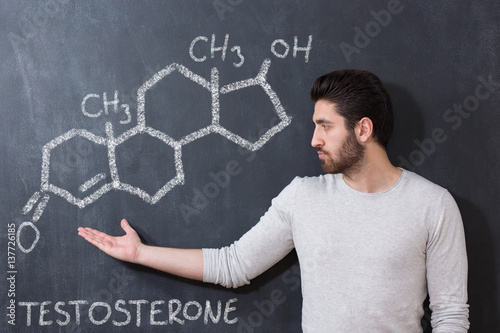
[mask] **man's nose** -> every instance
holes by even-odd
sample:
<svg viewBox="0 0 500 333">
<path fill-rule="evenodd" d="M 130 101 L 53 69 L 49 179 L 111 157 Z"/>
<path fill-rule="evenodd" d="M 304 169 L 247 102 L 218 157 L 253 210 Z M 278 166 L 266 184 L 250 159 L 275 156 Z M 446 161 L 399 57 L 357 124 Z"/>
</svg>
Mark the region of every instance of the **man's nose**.
<svg viewBox="0 0 500 333">
<path fill-rule="evenodd" d="M 317 148 L 317 147 L 321 147 L 324 145 L 324 141 L 321 136 L 322 135 L 319 135 L 316 129 L 315 130 L 312 137 L 311 142 L 311 146 Z"/>
</svg>

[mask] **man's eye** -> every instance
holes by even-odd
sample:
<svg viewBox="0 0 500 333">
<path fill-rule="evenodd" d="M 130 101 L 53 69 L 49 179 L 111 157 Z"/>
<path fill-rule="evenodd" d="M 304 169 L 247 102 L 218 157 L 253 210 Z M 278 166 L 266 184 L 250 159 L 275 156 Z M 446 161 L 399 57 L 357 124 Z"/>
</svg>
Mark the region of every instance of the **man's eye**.
<svg viewBox="0 0 500 333">
<path fill-rule="evenodd" d="M 327 125 L 322 125 L 323 129 L 325 129 L 325 130 L 329 128 L 329 126 Z"/>
</svg>

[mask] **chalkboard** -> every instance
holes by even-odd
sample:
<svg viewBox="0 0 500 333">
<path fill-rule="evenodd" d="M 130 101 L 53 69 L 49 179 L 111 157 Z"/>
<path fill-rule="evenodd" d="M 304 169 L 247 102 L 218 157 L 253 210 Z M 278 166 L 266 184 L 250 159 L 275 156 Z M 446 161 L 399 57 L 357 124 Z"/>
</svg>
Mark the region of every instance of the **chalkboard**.
<svg viewBox="0 0 500 333">
<path fill-rule="evenodd" d="M 295 176 L 313 176 L 323 173 L 314 150 L 310 148 L 312 108 L 307 92 L 315 77 L 339 68 L 358 68 L 373 71 L 384 81 L 394 101 L 395 131 L 388 152 L 393 163 L 416 172 L 451 191 L 463 214 L 469 257 L 470 332 L 498 332 L 500 251 L 499 171 L 500 77 L 500 4 L 496 1 L 285 1 L 281 0 L 121 1 L 40 0 L 0 2 L 0 132 L 1 268 L 2 274 L 0 327 L 9 332 L 300 332 L 301 310 L 300 271 L 294 252 L 247 286 L 234 290 L 182 279 L 110 258 L 77 236 L 77 226 L 88 226 L 115 235 L 123 234 L 118 222 L 125 217 L 147 244 L 187 248 L 227 246 L 251 228 L 268 208 L 271 201 Z M 421 321 L 425 332 L 430 332 L 429 310 Z"/>
</svg>

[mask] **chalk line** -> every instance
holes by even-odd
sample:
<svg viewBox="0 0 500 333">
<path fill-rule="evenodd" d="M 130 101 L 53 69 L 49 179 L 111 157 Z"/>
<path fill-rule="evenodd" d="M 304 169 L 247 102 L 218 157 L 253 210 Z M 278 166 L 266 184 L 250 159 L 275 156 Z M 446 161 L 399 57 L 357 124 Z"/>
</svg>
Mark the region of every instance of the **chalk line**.
<svg viewBox="0 0 500 333">
<path fill-rule="evenodd" d="M 42 162 L 41 183 L 41 187 L 42 191 L 47 190 L 49 182 L 50 166 L 50 154 L 51 150 L 64 142 L 69 140 L 77 136 L 83 137 L 97 144 L 102 145 L 106 145 L 106 139 L 96 135 L 86 130 L 82 129 L 72 129 L 67 132 L 57 137 L 46 144 L 42 148 Z"/>
<path fill-rule="evenodd" d="M 160 81 L 165 77 L 171 73 L 176 70 L 181 74 L 192 81 L 200 85 L 211 92 L 211 83 L 201 76 L 194 73 L 185 67 L 181 65 L 176 63 L 172 63 L 161 70 L 155 74 L 152 78 L 147 81 L 138 89 L 137 94 L 137 123 L 139 127 L 146 127 L 145 110 L 145 95 L 147 91 L 151 89 Z"/>
<path fill-rule="evenodd" d="M 38 191 L 36 191 L 28 201 L 22 210 L 22 214 L 25 215 L 32 210 L 33 207 L 35 203 L 39 200 L 40 196 L 40 192 Z"/>
<path fill-rule="evenodd" d="M 118 174 L 118 169 L 117 169 L 115 152 L 116 148 L 116 143 L 114 137 L 113 130 L 111 122 L 107 122 L 105 125 L 106 126 L 107 142 L 108 163 L 112 182 L 112 186 L 116 187 L 120 182 Z"/>
<path fill-rule="evenodd" d="M 33 222 L 37 222 L 41 216 L 50 198 L 50 196 L 46 194 L 45 194 L 35 210 L 32 220 Z"/>
<path fill-rule="evenodd" d="M 79 190 L 81 192 L 85 192 L 102 180 L 106 179 L 106 174 L 102 173 L 100 173 L 98 174 L 87 181 L 84 184 L 80 185 Z"/>
<path fill-rule="evenodd" d="M 38 242 L 40 238 L 40 232 L 38 228 L 31 222 L 26 221 L 20 224 L 17 230 L 16 237 L 17 235 L 16 240 L 18 247 L 22 252 L 27 253 L 31 252 L 34 248 Z M 21 235 L 21 231 L 27 226 L 31 227 L 35 232 L 35 239 L 30 247 L 27 249 L 20 243 Z"/>
<path fill-rule="evenodd" d="M 179 140 L 179 144 L 182 146 L 201 138 L 211 133 L 215 132 L 214 128 L 215 126 L 214 125 L 210 125 L 206 127 L 195 132 L 189 134 Z"/>
<path fill-rule="evenodd" d="M 252 151 L 258 150 L 269 141 L 271 137 L 282 130 L 291 123 L 291 118 L 286 113 L 277 95 L 267 81 L 267 74 L 271 63 L 270 59 L 265 59 L 263 62 L 259 71 L 255 78 L 252 78 L 235 82 L 221 87 L 220 92 L 221 94 L 225 94 L 252 86 L 260 86 L 268 96 L 274 108 L 276 113 L 280 119 L 279 123 L 264 133 L 257 141 L 253 143 L 222 127 L 217 129 L 217 133 L 222 135 L 231 141 L 239 145 Z"/>
<path fill-rule="evenodd" d="M 150 89 L 164 77 L 168 75 L 176 69 L 176 65 L 177 64 L 173 63 L 166 67 L 155 74 L 154 74 L 152 78 L 147 81 L 138 89 L 137 94 L 137 126 L 141 127 L 145 127 L 145 95 L 146 91 Z"/>
<path fill-rule="evenodd" d="M 55 185 L 51 184 L 47 185 L 47 191 L 55 194 L 62 198 L 66 199 L 70 203 L 79 207 L 79 208 L 83 208 L 88 205 L 94 202 L 98 199 L 104 194 L 110 191 L 113 187 L 112 183 L 105 184 L 96 191 L 86 197 L 82 199 L 77 198 L 68 191 Z"/>
<path fill-rule="evenodd" d="M 211 102 L 212 110 L 212 124 L 214 125 L 218 125 L 220 120 L 220 114 L 219 91 L 219 75 L 218 70 L 214 67 L 211 72 L 211 87 L 210 85 L 212 104 Z"/>
</svg>

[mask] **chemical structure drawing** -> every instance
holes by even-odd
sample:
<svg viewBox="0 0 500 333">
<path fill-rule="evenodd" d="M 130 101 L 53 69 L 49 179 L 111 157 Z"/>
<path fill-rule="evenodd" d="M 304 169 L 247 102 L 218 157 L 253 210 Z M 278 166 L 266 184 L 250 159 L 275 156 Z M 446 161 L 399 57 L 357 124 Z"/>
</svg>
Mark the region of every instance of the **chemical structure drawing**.
<svg viewBox="0 0 500 333">
<path fill-rule="evenodd" d="M 260 149 L 275 135 L 291 123 L 291 119 L 286 113 L 277 95 L 267 81 L 267 73 L 272 62 L 265 58 L 256 77 L 219 86 L 219 73 L 216 67 L 212 68 L 210 81 L 194 73 L 182 65 L 176 63 L 172 63 L 156 73 L 137 90 L 137 125 L 115 137 L 112 123 L 108 121 L 105 125 L 105 137 L 96 135 L 84 129 L 73 129 L 53 139 L 42 147 L 42 159 L 41 182 L 40 190 L 35 192 L 22 209 L 22 214 L 26 215 L 33 211 L 32 221 L 26 221 L 20 224 L 17 231 L 17 245 L 22 252 L 29 253 L 34 249 L 40 238 L 40 233 L 35 224 L 40 218 L 48 203 L 51 194 L 57 195 L 73 205 L 83 208 L 92 203 L 111 190 L 118 190 L 127 192 L 138 197 L 151 204 L 155 204 L 177 185 L 183 185 L 185 177 L 182 159 L 182 147 L 211 133 L 216 133 L 242 147 L 252 151 Z M 188 134 L 177 140 L 163 132 L 147 125 L 146 106 L 146 93 L 166 77 L 174 72 L 178 72 L 186 78 L 206 89 L 211 97 L 211 124 L 198 130 Z M 146 136 L 160 140 L 174 151 L 174 164 L 176 175 L 162 186 L 154 193 L 150 193 L 134 185 L 121 181 L 117 163 L 116 154 L 117 147 L 132 138 L 141 135 Z M 237 135 L 220 124 L 220 109 L 219 96 L 254 86 L 261 87 L 273 105 L 274 111 L 280 121 L 274 126 L 269 129 L 254 142 Z M 51 153 L 56 147 L 75 139 L 86 140 L 98 146 L 102 146 L 107 152 L 109 171 L 97 173 L 78 187 L 78 195 L 60 186 L 55 185 L 49 178 L 51 167 Z M 29 227 L 35 232 L 35 238 L 29 247 L 25 247 L 20 241 L 23 230 Z M 109 178 L 109 182 L 101 183 Z M 90 191 L 97 186 L 96 190 Z"/>
</svg>

